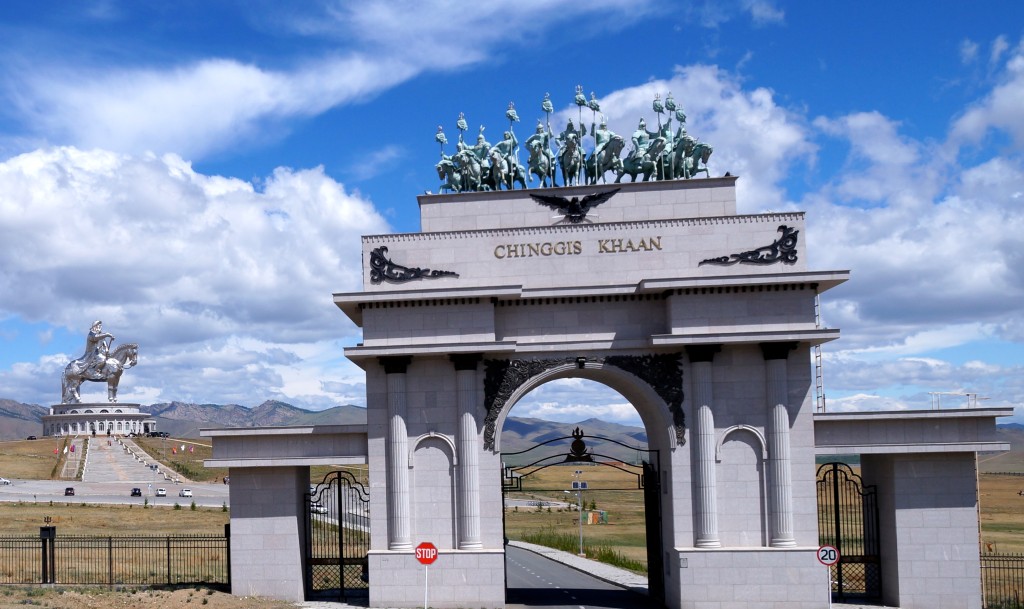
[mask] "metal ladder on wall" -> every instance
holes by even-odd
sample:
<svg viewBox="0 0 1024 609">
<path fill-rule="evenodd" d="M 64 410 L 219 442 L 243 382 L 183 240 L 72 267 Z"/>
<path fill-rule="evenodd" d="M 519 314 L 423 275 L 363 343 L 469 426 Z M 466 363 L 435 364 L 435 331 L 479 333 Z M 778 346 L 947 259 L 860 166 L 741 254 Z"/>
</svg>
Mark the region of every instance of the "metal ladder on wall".
<svg viewBox="0 0 1024 609">
<path fill-rule="evenodd" d="M 815 373 L 815 384 L 816 412 L 826 412 L 826 403 L 823 385 L 822 357 L 820 343 L 813 346 Z M 816 328 L 821 328 L 821 321 L 819 296 L 815 295 L 814 303 Z"/>
</svg>

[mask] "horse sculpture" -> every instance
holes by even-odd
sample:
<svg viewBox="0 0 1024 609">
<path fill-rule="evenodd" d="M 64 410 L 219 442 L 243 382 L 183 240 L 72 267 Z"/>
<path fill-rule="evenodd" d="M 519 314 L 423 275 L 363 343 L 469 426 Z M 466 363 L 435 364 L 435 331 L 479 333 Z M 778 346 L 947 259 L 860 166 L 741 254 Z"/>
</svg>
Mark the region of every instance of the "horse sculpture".
<svg viewBox="0 0 1024 609">
<path fill-rule="evenodd" d="M 436 166 L 437 173 L 442 182 L 439 188 L 439 192 L 443 193 L 447 191 L 452 192 L 460 192 L 462 185 L 462 178 L 459 170 L 451 158 L 445 157 Z"/>
<path fill-rule="evenodd" d="M 706 177 L 710 177 L 709 171 L 707 165 L 708 160 L 713 151 L 713 147 L 709 144 L 701 142 L 697 142 L 692 146 L 688 146 L 682 161 L 682 170 L 684 179 L 689 179 L 698 173 L 704 172 Z M 699 166 L 702 162 L 703 166 Z"/>
<path fill-rule="evenodd" d="M 506 158 L 495 150 L 490 153 L 490 168 L 488 173 L 484 175 L 483 182 L 493 190 L 501 190 L 502 184 L 509 190 L 513 190 L 514 184 L 518 182 L 524 190 L 526 187 L 524 176 L 526 175 L 524 169 L 521 165 Z"/>
<path fill-rule="evenodd" d="M 550 187 L 556 187 L 555 175 L 551 160 L 545 150 L 543 144 L 538 143 L 529 147 L 530 155 L 528 161 L 529 171 L 530 175 L 529 178 L 531 182 L 535 174 L 540 181 L 542 188 L 548 187 L 547 179 L 550 179 Z"/>
<path fill-rule="evenodd" d="M 619 183 L 624 175 L 629 174 L 632 182 L 635 182 L 638 174 L 644 174 L 643 182 L 649 181 L 652 176 L 656 173 L 657 165 L 664 151 L 666 142 L 664 137 L 658 137 L 653 139 L 645 152 L 631 155 L 624 160 L 622 164 L 622 168 L 618 173 L 615 183 Z"/>
<path fill-rule="evenodd" d="M 461 185 L 460 192 L 475 191 L 481 190 L 483 186 L 483 178 L 481 164 L 475 154 L 468 150 L 464 150 L 457 154 L 454 158 L 458 170 L 461 177 Z"/>
<path fill-rule="evenodd" d="M 577 185 L 579 181 L 579 174 L 582 163 L 582 153 L 578 141 L 575 137 L 571 137 L 566 140 L 564 147 L 559 153 L 559 162 L 563 177 L 563 181 L 565 186 Z"/>
<path fill-rule="evenodd" d="M 613 171 L 618 175 L 622 167 L 622 161 L 619 155 L 625 144 L 622 136 L 614 135 L 607 143 L 600 153 L 593 154 L 586 160 L 586 174 L 587 184 L 596 184 L 598 179 L 604 176 L 607 171 Z"/>
<path fill-rule="evenodd" d="M 131 368 L 137 363 L 138 347 L 136 343 L 126 343 L 117 347 L 104 358 L 102 365 L 85 367 L 84 370 L 80 360 L 74 360 L 66 366 L 62 379 L 62 403 L 81 403 L 79 389 L 83 381 L 106 382 L 108 386 L 108 401 L 114 404 L 117 400 L 117 390 L 120 378 L 124 370 Z"/>
</svg>

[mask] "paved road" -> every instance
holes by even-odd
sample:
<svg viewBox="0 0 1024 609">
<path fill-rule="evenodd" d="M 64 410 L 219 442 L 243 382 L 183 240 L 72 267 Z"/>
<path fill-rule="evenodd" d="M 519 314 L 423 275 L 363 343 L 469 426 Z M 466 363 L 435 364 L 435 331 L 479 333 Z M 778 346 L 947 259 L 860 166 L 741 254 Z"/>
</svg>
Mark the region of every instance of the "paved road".
<svg viewBox="0 0 1024 609">
<path fill-rule="evenodd" d="M 207 484 L 184 481 L 174 482 L 173 472 L 166 472 L 162 465 L 155 470 L 148 466 L 157 463 L 145 455 L 132 443 L 127 444 L 132 453 L 114 439 L 100 437 L 91 439 L 83 481 L 59 481 L 13 480 L 11 485 L 0 486 L 0 501 L 68 502 L 110 504 L 144 504 L 147 500 L 150 505 L 190 504 L 193 500 L 198 506 L 219 507 L 228 502 L 228 486 L 221 484 Z M 193 498 L 178 497 L 181 488 L 192 489 Z M 143 497 L 130 497 L 131 488 L 142 489 Z M 65 487 L 74 487 L 75 497 L 64 496 Z M 155 493 L 158 488 L 165 488 L 168 497 L 156 497 Z M 76 447 L 76 455 L 83 454 L 79 443 Z"/>
<path fill-rule="evenodd" d="M 506 547 L 507 609 L 520 609 L 541 606 L 551 609 L 651 609 L 663 606 L 631 590 L 595 577 L 588 573 L 522 548 L 511 546 Z M 592 565 L 598 564 L 587 560 Z"/>
</svg>

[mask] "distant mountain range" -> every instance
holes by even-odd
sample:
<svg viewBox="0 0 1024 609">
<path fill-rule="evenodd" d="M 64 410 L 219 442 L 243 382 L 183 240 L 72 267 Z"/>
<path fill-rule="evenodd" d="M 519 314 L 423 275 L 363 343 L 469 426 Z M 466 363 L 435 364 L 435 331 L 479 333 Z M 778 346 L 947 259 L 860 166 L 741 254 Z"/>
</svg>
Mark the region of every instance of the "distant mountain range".
<svg viewBox="0 0 1024 609">
<path fill-rule="evenodd" d="M 236 404 L 198 404 L 179 402 L 159 403 L 141 407 L 143 411 L 151 413 L 156 421 L 156 428 L 182 438 L 199 438 L 199 430 L 204 428 L 363 424 L 367 421 L 365 408 L 347 405 L 320 411 L 310 411 L 280 401 L 268 400 L 253 409 Z M 501 447 L 504 454 L 526 450 L 535 445 L 571 435 L 574 428 L 579 427 L 589 436 L 602 436 L 612 438 L 630 446 L 646 447 L 646 434 L 642 428 L 620 425 L 595 419 L 569 424 L 536 419 L 508 417 L 505 423 Z M 42 436 L 42 416 L 48 413 L 48 409 L 41 406 L 0 399 L 0 440 L 22 439 L 30 435 Z M 588 441 L 589 450 L 621 460 L 634 461 L 637 457 L 637 451 L 607 442 L 598 446 Z M 554 451 L 538 448 L 521 457 L 513 458 L 518 463 L 531 462 Z M 563 454 L 567 452 L 571 439 L 551 443 L 546 446 Z"/>
</svg>

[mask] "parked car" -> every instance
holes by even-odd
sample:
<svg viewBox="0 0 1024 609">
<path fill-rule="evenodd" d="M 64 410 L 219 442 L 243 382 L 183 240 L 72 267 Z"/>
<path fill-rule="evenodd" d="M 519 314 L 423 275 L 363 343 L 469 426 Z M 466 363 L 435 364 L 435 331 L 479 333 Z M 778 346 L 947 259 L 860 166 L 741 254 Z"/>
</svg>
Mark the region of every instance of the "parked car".
<svg viewBox="0 0 1024 609">
<path fill-rule="evenodd" d="M 136 487 L 131 489 L 130 496 L 135 497 L 140 497 L 142 496 L 142 492 L 141 488 Z"/>
<path fill-rule="evenodd" d="M 73 496 L 75 495 L 75 491 L 74 487 L 66 487 L 64 493 L 65 496 Z"/>
<path fill-rule="evenodd" d="M 184 488 L 179 491 L 179 496 L 182 497 L 193 497 L 192 489 Z"/>
<path fill-rule="evenodd" d="M 319 502 L 314 502 L 310 504 L 310 509 L 311 513 L 320 514 L 327 514 L 328 512 L 327 508 Z"/>
<path fill-rule="evenodd" d="M 11 483 L 12 482 L 8 479 L 1 477 L 0 478 L 0 485 L 10 485 Z"/>
<path fill-rule="evenodd" d="M 33 435 L 31 435 L 27 437 L 27 440 L 36 440 L 37 438 L 37 436 Z"/>
<path fill-rule="evenodd" d="M 156 491 L 156 496 L 159 497 L 165 497 L 167 496 L 167 492 L 165 488 L 158 488 Z"/>
</svg>

